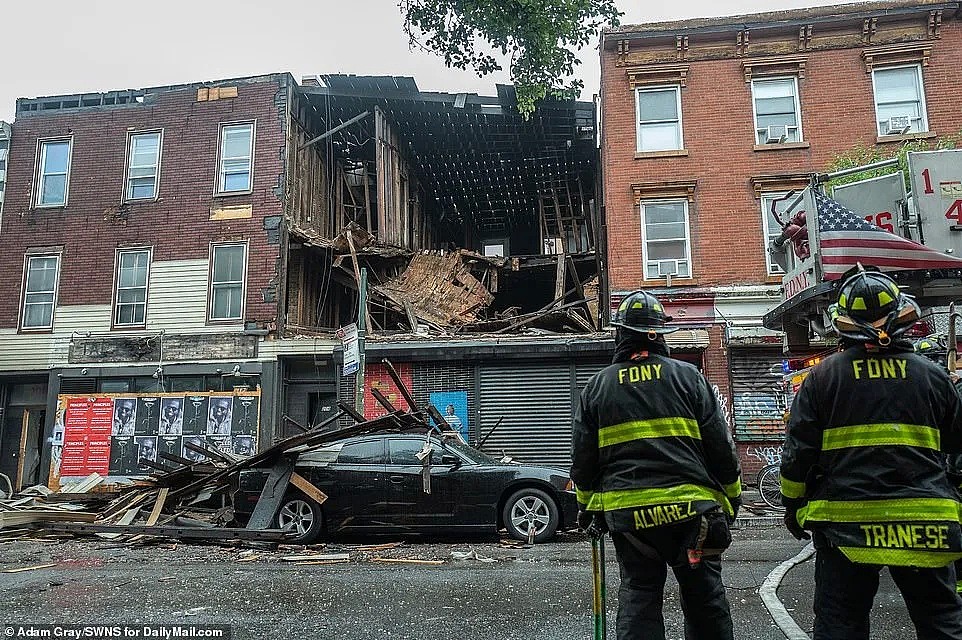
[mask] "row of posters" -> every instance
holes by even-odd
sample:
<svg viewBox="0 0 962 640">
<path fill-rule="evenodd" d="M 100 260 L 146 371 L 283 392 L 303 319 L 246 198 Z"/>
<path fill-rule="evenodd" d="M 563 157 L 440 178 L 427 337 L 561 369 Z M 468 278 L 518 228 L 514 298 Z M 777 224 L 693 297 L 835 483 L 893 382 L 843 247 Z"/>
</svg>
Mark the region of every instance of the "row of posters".
<svg viewBox="0 0 962 640">
<path fill-rule="evenodd" d="M 205 456 L 189 448 L 188 444 L 220 450 L 229 453 L 248 456 L 256 453 L 256 438 L 259 421 L 260 393 L 246 392 L 232 395 L 218 393 L 196 394 L 62 396 L 58 397 L 58 414 L 53 436 L 54 460 L 59 463 L 58 477 L 83 477 L 95 472 L 105 476 L 144 475 L 151 469 L 140 462 L 144 459 L 164 463 L 160 453 L 171 454 L 192 461 L 201 461 Z"/>
</svg>

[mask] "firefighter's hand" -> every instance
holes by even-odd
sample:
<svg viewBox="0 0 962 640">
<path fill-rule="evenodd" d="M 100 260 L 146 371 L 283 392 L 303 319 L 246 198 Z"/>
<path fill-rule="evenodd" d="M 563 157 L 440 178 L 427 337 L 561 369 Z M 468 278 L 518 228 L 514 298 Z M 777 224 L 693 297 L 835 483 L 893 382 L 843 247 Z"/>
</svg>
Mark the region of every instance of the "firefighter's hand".
<svg viewBox="0 0 962 640">
<path fill-rule="evenodd" d="M 578 527 L 593 537 L 598 537 L 605 534 L 608 530 L 603 513 L 591 511 L 579 511 L 577 520 Z"/>
<path fill-rule="evenodd" d="M 797 519 L 797 514 L 795 510 L 787 510 L 784 519 L 785 526 L 792 535 L 798 540 L 807 540 L 811 539 L 811 535 L 802 528 Z"/>
<path fill-rule="evenodd" d="M 737 518 L 740 508 L 742 504 L 742 499 L 739 495 L 739 497 L 731 498 L 728 499 L 733 511 L 732 515 L 726 515 L 727 520 L 729 525 L 733 524 Z"/>
</svg>

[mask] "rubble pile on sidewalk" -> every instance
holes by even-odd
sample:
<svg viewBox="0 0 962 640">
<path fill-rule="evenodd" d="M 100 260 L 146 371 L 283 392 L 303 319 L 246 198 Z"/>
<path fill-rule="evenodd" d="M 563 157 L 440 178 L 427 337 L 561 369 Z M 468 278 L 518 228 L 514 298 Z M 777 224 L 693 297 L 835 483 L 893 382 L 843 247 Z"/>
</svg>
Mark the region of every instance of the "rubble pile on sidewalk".
<svg viewBox="0 0 962 640">
<path fill-rule="evenodd" d="M 398 411 L 386 404 L 391 413 L 368 421 L 351 408 L 341 403 L 341 411 L 313 429 L 285 439 L 256 455 L 244 458 L 200 445 L 185 445 L 206 459 L 200 463 L 167 453 L 160 453 L 161 462 L 140 459 L 140 464 L 152 468 L 152 475 L 123 484 L 105 484 L 107 479 L 96 473 L 71 484 L 63 484 L 57 492 L 38 484 L 0 502 L 0 540 L 31 536 L 64 536 L 93 535 L 121 542 L 139 542 L 175 539 L 228 542 L 233 541 L 279 543 L 294 535 L 281 530 L 269 528 L 276 520 L 276 515 L 289 483 L 321 504 L 328 497 L 293 469 L 300 453 L 315 447 L 357 435 L 386 430 L 430 429 L 427 416 L 419 411 Z M 232 498 L 241 471 L 254 468 L 270 469 L 273 481 L 266 484 L 246 527 L 231 526 L 234 522 Z M 432 413 L 434 423 L 446 425 L 442 416 Z M 338 426 L 342 419 L 353 421 L 349 426 Z M 400 385 L 396 371 L 389 367 Z"/>
</svg>

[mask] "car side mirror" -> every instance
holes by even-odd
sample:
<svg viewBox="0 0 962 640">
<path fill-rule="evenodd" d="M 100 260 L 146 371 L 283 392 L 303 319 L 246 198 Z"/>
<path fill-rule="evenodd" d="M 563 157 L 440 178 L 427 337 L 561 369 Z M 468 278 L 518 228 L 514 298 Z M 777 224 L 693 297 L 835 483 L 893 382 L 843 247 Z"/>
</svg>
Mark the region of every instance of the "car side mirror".
<svg viewBox="0 0 962 640">
<path fill-rule="evenodd" d="M 459 457 L 451 454 L 442 454 L 440 460 L 440 465 L 452 465 L 456 467 L 460 465 L 461 461 Z"/>
</svg>

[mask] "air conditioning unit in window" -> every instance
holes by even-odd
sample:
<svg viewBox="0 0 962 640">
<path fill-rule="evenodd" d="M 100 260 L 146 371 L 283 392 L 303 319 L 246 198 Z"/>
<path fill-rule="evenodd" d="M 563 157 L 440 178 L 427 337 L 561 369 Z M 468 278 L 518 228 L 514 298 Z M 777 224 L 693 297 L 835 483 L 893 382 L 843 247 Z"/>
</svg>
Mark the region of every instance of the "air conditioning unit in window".
<svg viewBox="0 0 962 640">
<path fill-rule="evenodd" d="M 785 125 L 769 125 L 766 130 L 766 144 L 778 143 L 782 143 L 787 140 L 788 132 L 788 127 Z"/>
<path fill-rule="evenodd" d="M 912 117 L 905 115 L 890 117 L 887 122 L 887 134 L 892 135 L 905 134 L 911 129 L 912 121 Z"/>
<path fill-rule="evenodd" d="M 658 275 L 661 277 L 674 276 L 678 274 L 678 260 L 662 260 L 658 262 Z"/>
</svg>

